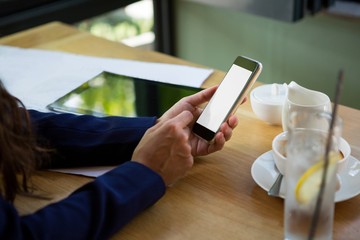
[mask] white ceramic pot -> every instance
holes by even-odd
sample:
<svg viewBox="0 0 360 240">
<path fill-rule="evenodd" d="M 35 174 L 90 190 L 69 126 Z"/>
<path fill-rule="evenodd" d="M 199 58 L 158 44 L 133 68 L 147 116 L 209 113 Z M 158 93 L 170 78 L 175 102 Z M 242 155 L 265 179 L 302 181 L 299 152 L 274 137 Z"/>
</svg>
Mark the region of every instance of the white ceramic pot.
<svg viewBox="0 0 360 240">
<path fill-rule="evenodd" d="M 310 113 L 315 112 L 331 112 L 331 102 L 329 97 L 325 94 L 321 92 L 308 89 L 303 87 L 292 81 L 289 85 L 283 84 L 287 86 L 287 91 L 282 110 L 282 126 L 284 131 L 287 131 L 287 125 L 289 121 L 289 117 L 292 112 L 306 112 Z M 321 128 L 321 126 L 307 126 L 314 128 Z"/>
</svg>

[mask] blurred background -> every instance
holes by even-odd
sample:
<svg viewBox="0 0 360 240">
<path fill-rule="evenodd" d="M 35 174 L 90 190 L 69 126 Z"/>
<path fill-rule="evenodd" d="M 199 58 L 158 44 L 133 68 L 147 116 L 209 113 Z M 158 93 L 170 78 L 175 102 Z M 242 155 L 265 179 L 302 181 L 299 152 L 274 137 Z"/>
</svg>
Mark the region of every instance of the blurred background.
<svg viewBox="0 0 360 240">
<path fill-rule="evenodd" d="M 122 8 L 76 23 L 75 26 L 81 30 L 87 31 L 97 36 L 105 38 L 109 40 L 121 42 L 132 47 L 139 47 L 150 50 L 154 50 L 154 42 L 155 38 L 154 29 L 154 23 L 153 4 L 152 0 L 143 0 L 134 3 Z"/>
<path fill-rule="evenodd" d="M 147 50 L 155 50 L 179 57 L 208 67 L 226 71 L 238 55 L 244 55 L 258 60 L 263 63 L 264 69 L 258 80 L 265 83 L 287 83 L 294 81 L 305 87 L 327 93 L 333 101 L 337 76 L 340 69 L 344 71 L 344 84 L 340 104 L 360 109 L 360 26 L 360 0 L 221 0 L 143 0 L 139 1 L 91 0 L 0 0 L 0 37 L 5 35 L 47 22 L 57 20 L 71 24 L 83 31 L 87 31 L 97 36 Z"/>
</svg>

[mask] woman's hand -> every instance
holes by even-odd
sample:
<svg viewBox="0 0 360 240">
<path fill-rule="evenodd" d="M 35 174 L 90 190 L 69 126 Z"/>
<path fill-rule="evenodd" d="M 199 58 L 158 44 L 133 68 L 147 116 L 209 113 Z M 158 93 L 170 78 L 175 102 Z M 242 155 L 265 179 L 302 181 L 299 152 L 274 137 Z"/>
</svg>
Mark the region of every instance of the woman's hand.
<svg viewBox="0 0 360 240">
<path fill-rule="evenodd" d="M 159 174 L 163 179 L 167 186 L 172 184 L 180 178 L 183 177 L 193 164 L 193 157 L 206 155 L 222 149 L 226 141 L 230 139 L 232 134 L 232 130 L 236 127 L 238 121 L 235 116 L 231 116 L 221 127 L 211 144 L 194 134 L 191 130 L 193 124 L 200 114 L 202 110 L 199 106 L 204 103 L 208 102 L 215 92 L 218 87 L 213 87 L 190 96 L 183 98 L 159 118 L 156 125 L 151 128 L 147 131 L 134 151 L 132 159 L 147 166 Z"/>
<path fill-rule="evenodd" d="M 140 142 L 134 151 L 132 158 L 135 161 L 143 164 L 158 173 L 163 179 L 166 185 L 169 186 L 185 175 L 185 173 L 193 166 L 193 157 L 191 154 L 191 147 L 189 143 L 190 130 L 188 126 L 193 120 L 193 115 L 188 111 L 184 111 L 172 118 L 165 121 L 161 121 L 151 128 L 147 130 Z"/>
<path fill-rule="evenodd" d="M 215 135 L 214 142 L 210 144 L 190 131 L 189 142 L 191 148 L 191 152 L 194 157 L 206 155 L 222 149 L 224 146 L 225 142 L 231 138 L 233 129 L 237 126 L 238 120 L 236 116 L 231 116 L 226 122 L 222 124 L 219 132 Z M 203 110 L 199 106 L 209 101 L 215 92 L 218 86 L 215 86 L 204 90 L 194 95 L 188 96 L 182 99 L 166 112 L 163 115 L 158 121 L 159 122 L 165 121 L 172 118 L 182 112 L 186 110 L 191 112 L 194 116 L 194 120 L 189 127 L 191 129 L 195 121 L 199 116 Z"/>
</svg>

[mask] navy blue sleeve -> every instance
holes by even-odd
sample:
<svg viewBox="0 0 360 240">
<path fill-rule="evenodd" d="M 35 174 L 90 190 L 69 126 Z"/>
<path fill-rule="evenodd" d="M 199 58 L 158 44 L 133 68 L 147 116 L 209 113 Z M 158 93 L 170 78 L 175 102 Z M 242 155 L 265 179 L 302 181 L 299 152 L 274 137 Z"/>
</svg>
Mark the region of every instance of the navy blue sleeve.
<svg viewBox="0 0 360 240">
<path fill-rule="evenodd" d="M 94 181 L 80 188 L 65 199 L 61 201 L 50 205 L 30 215 L 20 217 L 13 206 L 0 197 L 0 239 L 107 239 L 110 237 L 139 213 L 155 203 L 165 192 L 165 186 L 163 181 L 160 176 L 145 166 L 135 162 L 128 162 L 99 177 Z"/>
<path fill-rule="evenodd" d="M 132 153 L 147 129 L 155 125 L 156 117 L 138 117 L 134 118 L 120 117 L 96 117 L 88 115 L 60 114 L 39 112 L 34 110 L 29 110 L 31 121 L 40 143 L 55 150 L 55 154 L 51 156 L 52 160 L 51 165 L 45 167 L 72 167 L 83 166 L 106 165 L 117 165 L 131 159 Z"/>
</svg>

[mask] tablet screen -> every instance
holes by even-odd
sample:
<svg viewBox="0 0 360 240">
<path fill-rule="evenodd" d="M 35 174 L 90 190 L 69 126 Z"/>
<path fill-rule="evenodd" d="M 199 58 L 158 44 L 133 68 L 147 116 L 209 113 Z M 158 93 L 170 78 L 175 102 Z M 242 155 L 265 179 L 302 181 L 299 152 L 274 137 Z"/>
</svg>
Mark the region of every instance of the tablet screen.
<svg viewBox="0 0 360 240">
<path fill-rule="evenodd" d="M 91 79 L 59 99 L 47 106 L 49 110 L 60 112 L 67 112 L 81 114 L 88 114 L 98 116 L 129 116 L 127 117 L 155 116 L 159 117 L 173 105 L 182 98 L 200 91 L 202 88 L 197 88 L 178 85 L 147 80 L 105 72 L 102 73 Z"/>
</svg>

